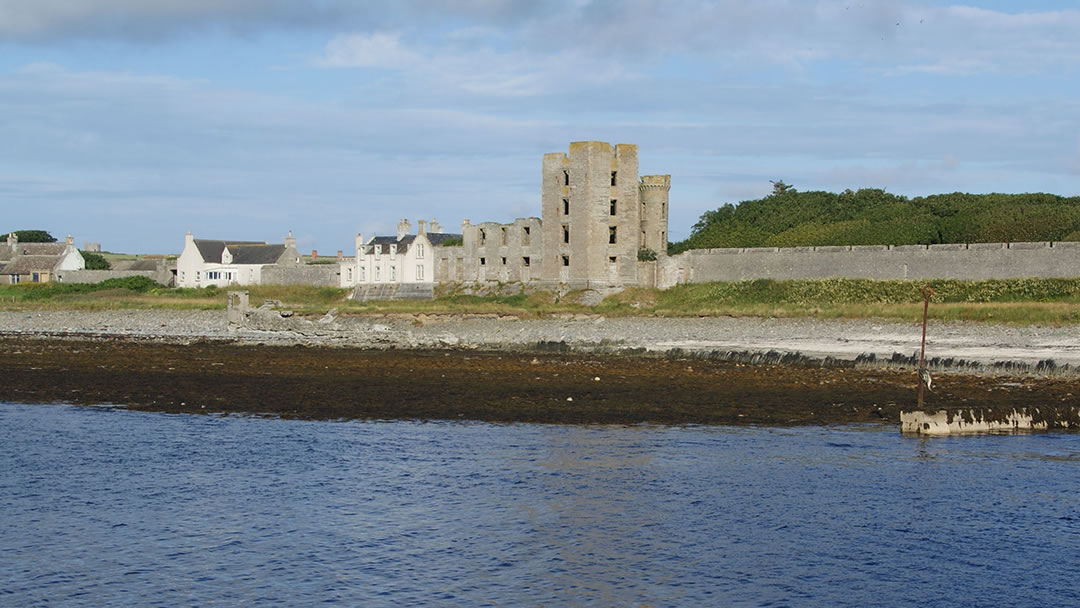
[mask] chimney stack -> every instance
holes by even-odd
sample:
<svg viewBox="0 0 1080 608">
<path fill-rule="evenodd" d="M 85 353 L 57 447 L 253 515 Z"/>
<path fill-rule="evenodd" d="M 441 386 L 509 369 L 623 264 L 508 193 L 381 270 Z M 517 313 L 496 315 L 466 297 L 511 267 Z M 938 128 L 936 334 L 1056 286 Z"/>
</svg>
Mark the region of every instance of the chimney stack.
<svg viewBox="0 0 1080 608">
<path fill-rule="evenodd" d="M 403 219 L 398 222 L 397 237 L 398 241 L 403 238 L 410 233 L 410 224 L 407 219 Z"/>
<path fill-rule="evenodd" d="M 418 219 L 418 223 L 417 234 L 422 235 L 426 234 L 426 221 L 422 219 Z"/>
<path fill-rule="evenodd" d="M 285 248 L 295 248 L 296 244 L 296 240 L 293 235 L 290 229 L 284 241 Z"/>
</svg>

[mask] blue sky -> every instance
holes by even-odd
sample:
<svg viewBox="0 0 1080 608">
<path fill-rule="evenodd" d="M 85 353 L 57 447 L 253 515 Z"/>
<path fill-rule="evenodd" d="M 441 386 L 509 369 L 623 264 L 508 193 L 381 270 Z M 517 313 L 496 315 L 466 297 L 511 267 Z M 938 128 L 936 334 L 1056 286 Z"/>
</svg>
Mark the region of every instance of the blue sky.
<svg viewBox="0 0 1080 608">
<path fill-rule="evenodd" d="M 670 235 L 681 240 L 704 210 L 768 194 L 771 180 L 782 179 L 801 190 L 876 187 L 911 196 L 955 191 L 1080 193 L 1080 12 L 1072 2 L 803 0 L 616 0 L 359 2 L 339 0 L 0 0 L 0 229 L 40 228 L 119 252 L 179 253 L 186 230 L 202 238 L 279 241 L 291 229 L 301 250 L 351 251 L 355 233 L 392 233 L 399 218 L 436 218 L 451 232 L 466 218 L 476 223 L 539 215 L 540 157 L 581 139 L 638 144 L 641 174 L 672 174 Z"/>
</svg>

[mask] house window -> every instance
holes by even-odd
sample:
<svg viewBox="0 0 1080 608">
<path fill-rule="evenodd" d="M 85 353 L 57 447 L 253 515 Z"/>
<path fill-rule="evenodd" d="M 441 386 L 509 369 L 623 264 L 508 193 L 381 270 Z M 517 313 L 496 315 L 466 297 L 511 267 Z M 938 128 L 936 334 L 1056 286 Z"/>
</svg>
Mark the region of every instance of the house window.
<svg viewBox="0 0 1080 608">
<path fill-rule="evenodd" d="M 609 226 L 609 244 L 616 244 L 617 240 L 617 226 Z"/>
<path fill-rule="evenodd" d="M 561 258 L 562 262 L 562 266 L 565 266 L 563 267 L 569 266 L 569 256 L 567 255 L 562 255 Z"/>
<path fill-rule="evenodd" d="M 389 269 L 389 280 L 391 281 L 395 281 L 396 279 L 396 267 L 395 265 L 391 265 Z"/>
<path fill-rule="evenodd" d="M 612 170 L 611 175 L 611 186 L 616 186 L 616 180 L 617 172 Z"/>
<path fill-rule="evenodd" d="M 195 276 L 195 281 L 198 282 L 201 280 L 201 271 L 196 271 Z"/>
<path fill-rule="evenodd" d="M 563 170 L 564 178 L 564 185 L 568 186 L 570 182 L 569 174 L 569 170 Z"/>
<path fill-rule="evenodd" d="M 569 225 L 562 225 L 563 241 L 565 243 L 570 243 Z"/>
<path fill-rule="evenodd" d="M 480 262 L 480 266 L 486 266 L 486 259 L 485 257 L 481 257 L 479 261 Z"/>
<path fill-rule="evenodd" d="M 419 259 L 423 259 L 424 257 L 424 248 L 423 244 L 417 244 L 416 247 L 416 258 Z"/>
<path fill-rule="evenodd" d="M 524 267 L 529 267 L 530 265 L 530 257 L 524 257 L 523 256 L 522 261 Z"/>
<path fill-rule="evenodd" d="M 381 279 L 381 267 L 379 266 L 375 266 L 374 269 L 374 281 L 378 283 Z"/>
<path fill-rule="evenodd" d="M 394 257 L 397 253 L 397 245 L 395 244 L 391 244 L 390 247 L 389 254 Z"/>
<path fill-rule="evenodd" d="M 523 226 L 522 243 L 524 245 L 529 245 L 530 241 L 530 227 L 526 226 L 524 228 Z"/>
<path fill-rule="evenodd" d="M 614 216 L 617 214 L 617 199 L 611 199 L 609 209 L 609 215 Z"/>
<path fill-rule="evenodd" d="M 353 277 L 353 269 L 348 267 L 347 272 L 347 280 L 352 283 Z"/>
<path fill-rule="evenodd" d="M 11 276 L 10 274 L 10 283 L 12 284 L 16 284 L 20 282 L 20 275 L 16 274 L 12 274 Z"/>
<path fill-rule="evenodd" d="M 379 258 L 381 253 L 382 245 L 374 245 L 373 248 L 374 252 L 374 256 L 377 260 Z"/>
<path fill-rule="evenodd" d="M 362 282 L 366 281 L 366 267 L 360 265 L 359 270 L 359 281 Z"/>
<path fill-rule="evenodd" d="M 424 265 L 416 265 L 416 280 L 420 281 L 424 279 Z"/>
<path fill-rule="evenodd" d="M 31 276 L 32 276 L 32 282 L 36 282 L 35 283 L 40 281 L 40 277 L 38 272 L 33 272 Z"/>
</svg>

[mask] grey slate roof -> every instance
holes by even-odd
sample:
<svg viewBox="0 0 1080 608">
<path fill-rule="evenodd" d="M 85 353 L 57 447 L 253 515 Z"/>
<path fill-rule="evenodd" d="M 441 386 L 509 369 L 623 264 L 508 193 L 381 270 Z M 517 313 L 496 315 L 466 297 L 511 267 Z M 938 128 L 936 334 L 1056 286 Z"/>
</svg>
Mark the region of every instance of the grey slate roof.
<svg viewBox="0 0 1080 608">
<path fill-rule="evenodd" d="M 365 252 L 373 252 L 373 247 L 379 247 L 380 254 L 389 254 L 389 245 L 397 245 L 398 253 L 405 253 L 414 242 L 418 235 L 410 234 L 399 239 L 395 236 L 377 236 L 372 238 L 365 247 Z M 429 232 L 424 234 L 433 245 L 437 245 L 442 242 L 451 239 L 462 239 L 462 234 L 442 233 L 431 233 Z"/>
<path fill-rule="evenodd" d="M 220 262 L 224 251 L 227 246 L 233 257 L 233 263 L 240 264 L 271 264 L 276 263 L 283 253 L 285 249 L 284 245 L 270 245 L 264 242 L 252 241 L 231 241 L 195 239 L 194 242 L 200 254 L 205 262 Z"/>
<path fill-rule="evenodd" d="M 238 264 L 275 264 L 285 252 L 285 245 L 281 244 L 260 244 L 256 245 L 246 244 L 229 244 L 228 248 L 233 257 L 233 263 Z"/>
</svg>

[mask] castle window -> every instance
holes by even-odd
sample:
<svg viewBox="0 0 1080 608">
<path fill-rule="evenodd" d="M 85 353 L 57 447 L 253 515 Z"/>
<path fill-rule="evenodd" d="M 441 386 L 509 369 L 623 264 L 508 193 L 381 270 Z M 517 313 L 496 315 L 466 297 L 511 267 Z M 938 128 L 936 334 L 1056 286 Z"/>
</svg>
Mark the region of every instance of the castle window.
<svg viewBox="0 0 1080 608">
<path fill-rule="evenodd" d="M 563 255 L 562 257 L 561 255 L 562 265 L 565 267 L 570 265 L 569 262 L 569 256 L 567 255 Z"/>
<path fill-rule="evenodd" d="M 617 227 L 613 226 L 609 226 L 609 244 L 616 244 L 617 240 Z"/>
<path fill-rule="evenodd" d="M 617 172 L 612 170 L 611 175 L 611 186 L 616 186 L 616 180 Z"/>
<path fill-rule="evenodd" d="M 646 247 L 646 232 L 642 230 L 641 234 L 640 243 L 640 247 Z"/>
<path fill-rule="evenodd" d="M 485 257 L 481 257 L 479 261 L 481 266 L 486 266 L 486 259 Z"/>
<path fill-rule="evenodd" d="M 666 214 L 666 203 L 661 203 L 661 217 L 664 217 Z"/>
<path fill-rule="evenodd" d="M 507 263 L 507 258 L 505 257 L 501 257 L 501 265 L 504 265 L 504 267 Z"/>
<path fill-rule="evenodd" d="M 524 228 L 523 226 L 522 243 L 524 245 L 530 245 L 530 227 L 526 226 Z"/>
<path fill-rule="evenodd" d="M 617 199 L 610 199 L 609 215 L 614 216 L 617 214 Z"/>
<path fill-rule="evenodd" d="M 565 243 L 569 243 L 570 239 L 569 226 L 567 225 L 562 225 L 563 241 Z"/>
<path fill-rule="evenodd" d="M 529 267 L 530 265 L 530 257 L 524 257 L 523 256 L 522 261 L 524 267 Z"/>
<path fill-rule="evenodd" d="M 569 210 L 570 202 L 568 198 L 564 198 L 563 200 L 562 198 L 563 208 L 563 215 L 569 215 Z"/>
<path fill-rule="evenodd" d="M 569 174 L 569 170 L 563 170 L 564 178 L 564 185 L 568 186 L 570 182 Z"/>
<path fill-rule="evenodd" d="M 501 230 L 501 245 L 506 246 L 508 243 L 508 229 L 504 226 Z"/>
<path fill-rule="evenodd" d="M 616 256 L 609 256 L 609 263 L 611 264 L 615 264 L 617 263 L 617 259 Z"/>
<path fill-rule="evenodd" d="M 486 243 L 486 232 L 484 229 L 480 229 L 479 232 L 479 244 L 483 247 Z"/>
</svg>

